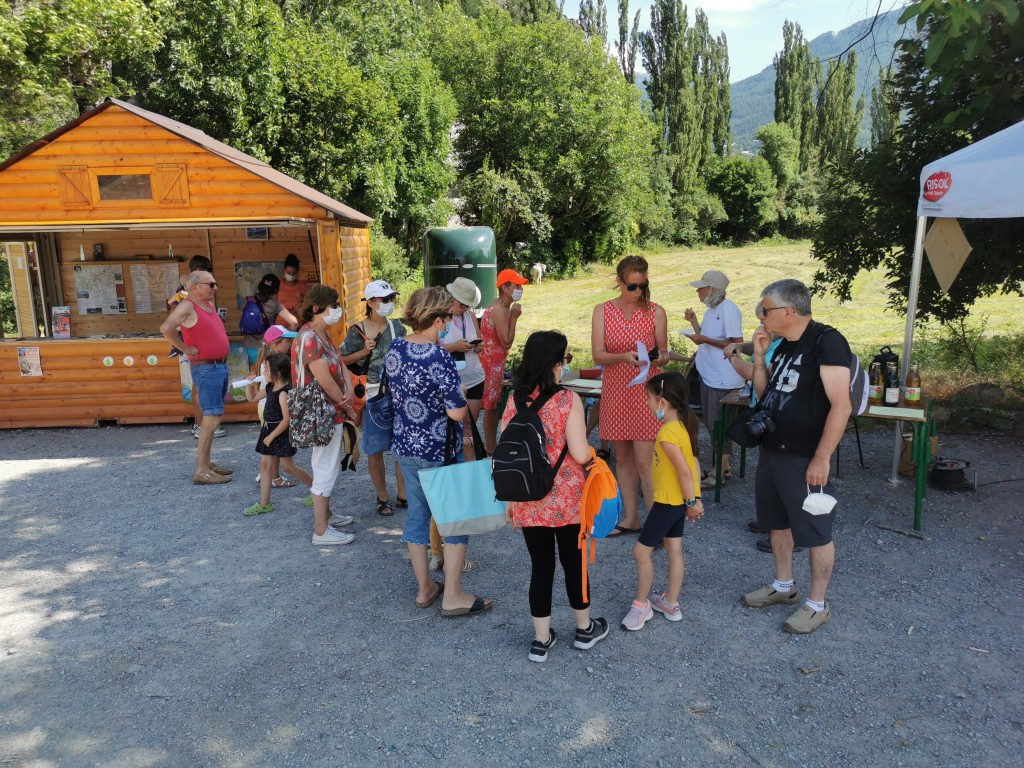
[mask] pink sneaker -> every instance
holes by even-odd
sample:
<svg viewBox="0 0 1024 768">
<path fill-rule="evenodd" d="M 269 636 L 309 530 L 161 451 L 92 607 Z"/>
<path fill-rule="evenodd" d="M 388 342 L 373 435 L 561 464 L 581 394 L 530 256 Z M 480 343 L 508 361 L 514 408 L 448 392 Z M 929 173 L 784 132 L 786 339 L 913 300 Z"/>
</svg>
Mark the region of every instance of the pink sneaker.
<svg viewBox="0 0 1024 768">
<path fill-rule="evenodd" d="M 669 603 L 665 598 L 665 593 L 651 596 L 650 603 L 652 609 L 659 612 L 668 620 L 672 622 L 676 622 L 681 621 L 682 617 L 679 603 Z"/>
<path fill-rule="evenodd" d="M 643 628 L 646 622 L 653 617 L 653 612 L 650 601 L 646 601 L 643 603 L 633 601 L 628 613 L 621 623 L 622 628 L 631 631 L 637 631 Z"/>
</svg>

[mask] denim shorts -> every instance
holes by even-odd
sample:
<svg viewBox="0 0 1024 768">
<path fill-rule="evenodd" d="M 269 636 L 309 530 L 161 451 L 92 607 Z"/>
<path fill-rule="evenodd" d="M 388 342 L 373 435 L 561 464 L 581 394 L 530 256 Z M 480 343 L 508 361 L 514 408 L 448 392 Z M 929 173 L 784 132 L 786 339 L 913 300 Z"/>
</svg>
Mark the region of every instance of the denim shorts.
<svg viewBox="0 0 1024 768">
<path fill-rule="evenodd" d="M 225 396 L 228 388 L 228 369 L 226 363 L 214 364 L 190 365 L 190 372 L 193 383 L 198 387 L 199 403 L 204 415 L 222 415 L 224 411 Z"/>
<path fill-rule="evenodd" d="M 401 469 L 405 482 L 406 494 L 409 506 L 407 512 L 401 541 L 409 544 L 430 545 L 430 526 L 431 512 L 419 480 L 419 470 L 441 467 L 444 462 L 436 461 L 428 461 L 410 457 L 396 456 L 396 460 Z M 468 544 L 468 536 L 445 536 L 445 544 L 462 545 Z"/>
</svg>

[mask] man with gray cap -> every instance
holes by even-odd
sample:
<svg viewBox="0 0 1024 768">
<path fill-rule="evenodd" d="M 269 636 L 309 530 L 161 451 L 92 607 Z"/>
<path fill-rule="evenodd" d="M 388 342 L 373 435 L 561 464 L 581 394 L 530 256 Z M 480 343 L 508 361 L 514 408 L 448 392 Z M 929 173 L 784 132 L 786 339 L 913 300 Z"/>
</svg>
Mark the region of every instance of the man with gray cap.
<svg viewBox="0 0 1024 768">
<path fill-rule="evenodd" d="M 701 380 L 701 406 L 704 423 L 712 440 L 712 460 L 709 466 L 715 466 L 714 445 L 714 429 L 720 413 L 720 400 L 727 395 L 738 391 L 744 384 L 744 380 L 734 369 L 722 352 L 727 345 L 743 342 L 742 315 L 738 307 L 725 296 L 729 280 L 720 270 L 708 270 L 698 280 L 691 282 L 699 298 L 707 306 L 700 324 L 692 308 L 686 308 L 684 316 L 691 324 L 694 333 L 685 335 L 698 346 L 695 358 L 695 364 Z M 731 478 L 728 443 L 722 459 L 723 478 Z M 714 487 L 714 477 L 709 474 L 702 480 L 702 487 Z"/>
</svg>

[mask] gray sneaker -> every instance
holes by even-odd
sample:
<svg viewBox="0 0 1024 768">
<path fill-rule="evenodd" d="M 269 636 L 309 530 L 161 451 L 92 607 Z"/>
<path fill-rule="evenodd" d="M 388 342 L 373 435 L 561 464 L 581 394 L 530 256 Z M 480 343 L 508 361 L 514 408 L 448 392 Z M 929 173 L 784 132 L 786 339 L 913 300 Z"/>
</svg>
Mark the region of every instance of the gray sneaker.
<svg viewBox="0 0 1024 768">
<path fill-rule="evenodd" d="M 789 605 L 796 604 L 799 599 L 799 594 L 795 586 L 788 592 L 780 592 L 776 590 L 770 585 L 745 594 L 741 598 L 741 603 L 749 607 L 765 607 L 776 604 L 785 604 Z"/>
<path fill-rule="evenodd" d="M 342 532 L 328 526 L 323 535 L 318 535 L 314 532 L 312 536 L 312 544 L 320 546 L 338 545 L 342 545 L 350 543 L 354 540 L 355 536 L 354 534 Z"/>
<path fill-rule="evenodd" d="M 200 433 L 200 429 L 199 425 L 193 424 L 191 431 L 192 435 L 195 439 L 199 439 Z M 222 428 L 217 428 L 214 433 L 214 438 L 218 438 L 222 437 L 226 435 L 226 431 Z"/>
</svg>

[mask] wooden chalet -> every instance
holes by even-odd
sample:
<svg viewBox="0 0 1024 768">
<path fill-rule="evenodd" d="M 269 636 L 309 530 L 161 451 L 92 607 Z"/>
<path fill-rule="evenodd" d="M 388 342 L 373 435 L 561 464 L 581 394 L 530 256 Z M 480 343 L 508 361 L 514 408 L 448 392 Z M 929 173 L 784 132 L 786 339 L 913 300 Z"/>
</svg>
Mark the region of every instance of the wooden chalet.
<svg viewBox="0 0 1024 768">
<path fill-rule="evenodd" d="M 337 287 L 345 309 L 345 321 L 337 325 L 339 342 L 345 326 L 361 315 L 361 290 L 369 280 L 369 217 L 184 124 L 112 98 L 0 163 L 0 246 L 6 253 L 15 295 L 18 338 L 0 339 L 0 428 L 182 422 L 193 414 L 184 397 L 179 361 L 158 331 L 167 313 L 166 299 L 176 290 L 193 255 L 209 256 L 218 285 L 217 306 L 227 309 L 225 324 L 233 345 L 242 343 L 238 325 L 245 298 L 265 271 L 279 271 L 288 252 L 299 256 L 305 280 Z M 227 403 L 225 421 L 255 419 L 255 407 L 243 401 Z"/>
</svg>

